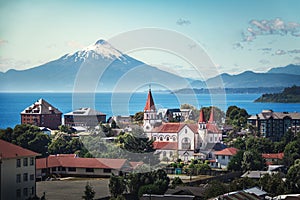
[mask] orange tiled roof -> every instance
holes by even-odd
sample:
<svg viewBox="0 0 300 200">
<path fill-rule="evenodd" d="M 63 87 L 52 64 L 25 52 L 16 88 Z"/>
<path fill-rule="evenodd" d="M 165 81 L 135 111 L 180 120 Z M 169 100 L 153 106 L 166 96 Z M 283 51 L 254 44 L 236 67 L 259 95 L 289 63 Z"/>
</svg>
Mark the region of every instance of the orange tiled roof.
<svg viewBox="0 0 300 200">
<path fill-rule="evenodd" d="M 205 119 L 203 109 L 200 110 L 199 118 L 198 122 L 201 123 L 205 123 Z"/>
<path fill-rule="evenodd" d="M 153 148 L 156 149 L 172 150 L 177 150 L 178 148 L 178 146 L 177 142 L 163 142 L 157 141 L 159 142 L 153 142 Z"/>
<path fill-rule="evenodd" d="M 39 154 L 30 150 L 26 149 L 8 142 L 3 140 L 0 140 L 0 155 L 2 158 L 3 159 L 16 158 L 21 157 L 25 157 L 38 156 Z"/>
<path fill-rule="evenodd" d="M 284 153 L 264 153 L 266 154 L 262 154 L 262 157 L 266 159 L 283 159 L 284 155 Z"/>
<path fill-rule="evenodd" d="M 99 158 L 84 158 L 76 157 L 72 156 L 75 154 L 70 154 L 70 156 L 66 156 L 64 153 L 65 156 L 61 156 L 51 155 L 47 158 L 43 158 L 39 159 L 36 160 L 36 168 L 38 169 L 42 169 L 47 167 L 69 167 L 84 168 L 88 168 L 117 169 L 121 169 L 124 164 L 126 163 L 126 159 L 119 159 Z"/>
<path fill-rule="evenodd" d="M 226 148 L 220 151 L 215 152 L 215 155 L 227 155 L 231 156 L 236 154 L 238 151 L 239 150 L 233 147 L 229 147 L 231 148 Z"/>
</svg>

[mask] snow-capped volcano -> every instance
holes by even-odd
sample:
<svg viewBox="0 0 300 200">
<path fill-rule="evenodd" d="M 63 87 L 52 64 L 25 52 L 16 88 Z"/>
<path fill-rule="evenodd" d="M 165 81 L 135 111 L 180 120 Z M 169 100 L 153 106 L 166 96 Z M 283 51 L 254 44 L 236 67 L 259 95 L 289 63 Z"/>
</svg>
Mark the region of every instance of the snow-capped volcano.
<svg viewBox="0 0 300 200">
<path fill-rule="evenodd" d="M 75 62 L 80 61 L 84 61 L 88 58 L 98 59 L 102 58 L 103 59 L 112 60 L 110 61 L 117 59 L 123 62 L 126 62 L 126 58 L 125 57 L 120 51 L 115 48 L 109 43 L 106 41 L 102 39 L 100 39 L 95 43 L 84 48 L 74 53 L 66 54 L 68 55 L 64 56 L 64 59 L 69 59 L 70 57 L 74 57 L 75 61 Z"/>
</svg>

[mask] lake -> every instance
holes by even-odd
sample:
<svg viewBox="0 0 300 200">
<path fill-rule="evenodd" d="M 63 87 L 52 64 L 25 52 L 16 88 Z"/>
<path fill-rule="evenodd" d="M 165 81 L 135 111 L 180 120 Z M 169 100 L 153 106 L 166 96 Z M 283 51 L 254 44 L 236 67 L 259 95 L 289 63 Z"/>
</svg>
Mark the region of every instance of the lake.
<svg viewBox="0 0 300 200">
<path fill-rule="evenodd" d="M 20 122 L 20 114 L 24 109 L 32 104 L 40 98 L 44 99 L 64 113 L 70 112 L 75 109 L 82 107 L 90 107 L 107 114 L 107 118 L 113 115 L 125 115 L 134 114 L 139 111 L 143 111 L 147 97 L 147 93 L 97 93 L 93 94 L 85 93 L 76 94 L 68 93 L 0 93 L 0 128 L 13 127 Z M 285 103 L 254 103 L 253 101 L 262 94 L 228 94 L 224 95 L 218 94 L 213 95 L 207 94 L 199 94 L 195 95 L 191 94 L 174 94 L 157 92 L 152 92 L 153 97 L 157 108 L 178 108 L 182 104 L 191 104 L 199 108 L 202 106 L 205 107 L 213 105 L 219 107 L 225 112 L 229 106 L 234 105 L 246 109 L 249 114 L 255 114 L 259 113 L 264 109 L 271 109 L 277 112 L 281 112 L 285 111 L 290 112 L 300 112 L 300 103 L 287 104 Z"/>
</svg>

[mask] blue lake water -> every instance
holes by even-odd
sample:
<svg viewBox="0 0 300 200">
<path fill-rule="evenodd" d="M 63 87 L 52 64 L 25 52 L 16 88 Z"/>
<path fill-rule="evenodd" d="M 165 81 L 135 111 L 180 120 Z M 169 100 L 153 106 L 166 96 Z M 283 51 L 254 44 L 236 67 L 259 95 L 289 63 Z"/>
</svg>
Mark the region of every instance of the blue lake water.
<svg viewBox="0 0 300 200">
<path fill-rule="evenodd" d="M 113 115 L 129 115 L 143 110 L 147 96 L 147 93 L 101 93 L 89 94 L 83 93 L 79 94 L 65 93 L 0 93 L 0 128 L 13 127 L 20 122 L 20 112 L 40 98 L 44 99 L 64 113 L 69 112 L 80 107 L 91 107 L 99 111 L 107 114 L 107 118 Z M 289 112 L 300 112 L 300 103 L 287 104 L 279 103 L 254 103 L 252 102 L 262 94 L 234 94 L 220 95 L 200 94 L 196 95 L 188 94 L 153 93 L 153 97 L 157 108 L 178 108 L 182 104 L 188 103 L 197 107 L 214 105 L 220 107 L 225 112 L 229 106 L 234 105 L 246 109 L 249 114 L 254 114 L 259 113 L 264 109 L 271 109 L 278 112 L 288 111 Z"/>
</svg>

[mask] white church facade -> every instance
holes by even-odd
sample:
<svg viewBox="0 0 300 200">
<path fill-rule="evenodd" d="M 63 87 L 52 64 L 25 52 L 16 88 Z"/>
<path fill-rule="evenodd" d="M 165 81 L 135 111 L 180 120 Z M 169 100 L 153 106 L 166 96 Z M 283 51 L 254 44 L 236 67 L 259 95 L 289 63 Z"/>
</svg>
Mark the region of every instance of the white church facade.
<svg viewBox="0 0 300 200">
<path fill-rule="evenodd" d="M 160 158 L 162 160 L 166 160 L 173 161 L 179 158 L 185 161 L 193 159 L 206 159 L 211 150 L 210 148 L 216 144 L 221 143 L 222 139 L 222 134 L 214 120 L 213 108 L 210 113 L 210 117 L 208 121 L 205 120 L 203 111 L 201 108 L 199 119 L 197 124 L 177 123 L 164 123 L 158 119 L 157 113 L 151 91 L 149 88 L 148 96 L 144 110 L 144 121 L 143 126 L 144 130 L 148 137 L 154 141 L 153 145 L 157 152 L 159 152 Z"/>
</svg>

